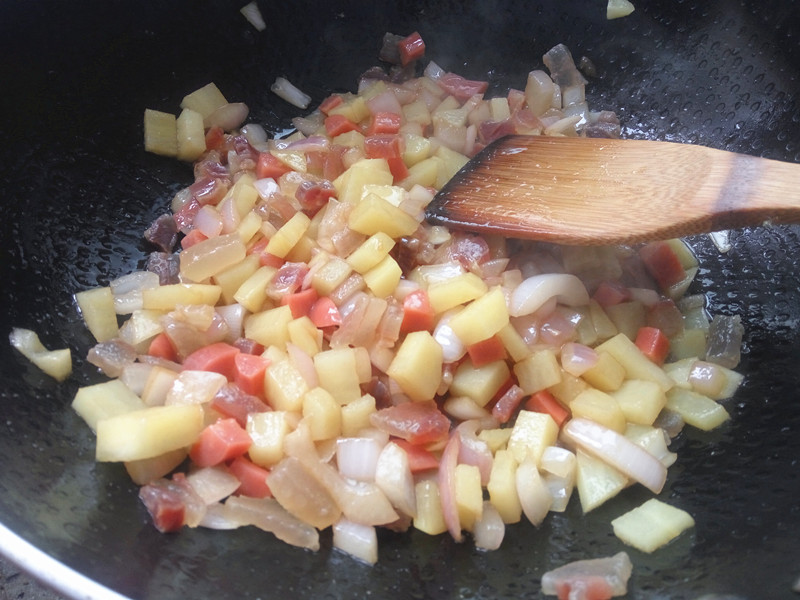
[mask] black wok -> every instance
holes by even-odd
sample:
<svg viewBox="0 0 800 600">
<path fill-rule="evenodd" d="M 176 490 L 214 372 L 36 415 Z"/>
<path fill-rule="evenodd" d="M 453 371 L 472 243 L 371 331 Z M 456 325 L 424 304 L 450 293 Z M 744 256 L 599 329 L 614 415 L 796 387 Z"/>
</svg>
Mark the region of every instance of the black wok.
<svg viewBox="0 0 800 600">
<path fill-rule="evenodd" d="M 130 598 L 276 598 L 299 597 L 448 598 L 538 597 L 541 574 L 567 561 L 615 553 L 624 547 L 611 533 L 608 521 L 648 497 L 635 487 L 585 517 L 575 501 L 564 515 L 551 515 L 538 530 L 524 523 L 510 528 L 501 551 L 483 554 L 443 536 L 380 534 L 380 564 L 369 568 L 331 550 L 327 536 L 318 554 L 291 548 L 258 531 L 216 532 L 190 529 L 174 536 L 156 533 L 120 465 L 93 463 L 93 435 L 68 406 L 77 387 L 102 380 L 83 359 L 92 342 L 73 305 L 71 294 L 141 267 L 147 251 L 140 232 L 167 207 L 174 192 L 192 180 L 188 166 L 143 152 L 141 118 L 146 107 L 175 112 L 183 95 L 213 80 L 230 99 L 247 102 L 253 119 L 277 135 L 299 111 L 267 92 L 275 75 L 285 75 L 319 102 L 332 90 L 354 90 L 358 75 L 374 63 L 383 33 L 420 31 L 428 43 L 428 58 L 470 78 L 490 78 L 493 92 L 523 86 L 528 70 L 541 67 L 541 55 L 559 41 L 595 62 L 598 75 L 589 85 L 591 106 L 619 111 L 625 136 L 689 142 L 796 162 L 800 159 L 800 3 L 751 0 L 638 0 L 636 12 L 623 20 L 605 21 L 605 0 L 557 2 L 491 2 L 431 1 L 259 2 L 269 27 L 260 34 L 239 15 L 240 2 L 193 0 L 154 2 L 5 1 L 0 9 L 0 105 L 2 210 L 0 248 L 2 337 L 15 325 L 37 330 L 48 347 L 71 347 L 75 357 L 74 375 L 62 386 L 42 375 L 4 342 L 0 344 L 2 375 L 0 433 L 0 522 L 9 529 L 0 551 L 72 597 L 97 597 L 85 584 L 54 570 L 45 559 L 20 552 L 20 539 L 93 581 Z M 707 291 L 711 312 L 742 315 L 746 326 L 745 385 L 727 405 L 733 420 L 709 435 L 687 429 L 674 443 L 680 456 L 660 497 L 694 514 L 696 528 L 651 556 L 629 549 L 634 565 L 630 598 L 697 598 L 710 593 L 748 599 L 797 597 L 790 589 L 800 574 L 800 392 L 800 315 L 799 228 L 777 227 L 733 232 L 731 251 L 722 256 L 704 237 L 691 240 L 704 265 L 696 283 Z"/>
</svg>

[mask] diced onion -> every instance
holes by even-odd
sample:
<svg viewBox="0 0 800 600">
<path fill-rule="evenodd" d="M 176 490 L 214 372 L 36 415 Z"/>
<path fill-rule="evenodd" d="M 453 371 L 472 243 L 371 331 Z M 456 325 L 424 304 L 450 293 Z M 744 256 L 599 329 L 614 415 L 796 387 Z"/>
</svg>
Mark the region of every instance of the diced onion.
<svg viewBox="0 0 800 600">
<path fill-rule="evenodd" d="M 225 468 L 221 467 L 205 467 L 192 472 L 187 475 L 187 480 L 197 494 L 208 504 L 214 504 L 226 498 L 235 492 L 240 485 L 239 480 Z"/>
<path fill-rule="evenodd" d="M 519 500 L 525 515 L 533 525 L 541 524 L 552 506 L 553 499 L 548 488 L 539 472 L 535 461 L 529 456 L 518 467 L 516 473 L 516 482 Z"/>
<path fill-rule="evenodd" d="M 369 437 L 365 438 L 341 438 L 337 440 L 336 451 L 337 465 L 340 473 L 345 477 L 359 481 L 374 481 L 377 462 L 382 449 L 378 441 Z"/>
<path fill-rule="evenodd" d="M 415 481 L 411 471 L 407 452 L 394 443 L 388 443 L 383 448 L 378 458 L 375 469 L 375 482 L 398 510 L 408 516 L 415 517 L 417 513 L 416 506 Z"/>
<path fill-rule="evenodd" d="M 472 533 L 476 547 L 483 550 L 495 550 L 499 548 L 502 543 L 505 532 L 505 525 L 500 514 L 494 506 L 488 501 L 484 501 L 481 518 L 475 522 Z"/>
<path fill-rule="evenodd" d="M 284 100 L 297 107 L 303 109 L 307 108 L 311 101 L 311 97 L 303 92 L 286 79 L 282 77 L 277 77 L 270 90 Z"/>
<path fill-rule="evenodd" d="M 209 116 L 204 119 L 204 127 L 208 128 L 213 127 L 219 127 L 226 131 L 232 131 L 240 127 L 247 117 L 249 113 L 249 107 L 243 103 L 229 103 L 214 110 Z"/>
<path fill-rule="evenodd" d="M 333 546 L 338 549 L 369 564 L 376 564 L 378 557 L 377 533 L 374 527 L 352 522 L 346 519 L 342 519 L 333 525 Z"/>
<path fill-rule="evenodd" d="M 520 316 L 530 314 L 537 310 L 553 297 L 557 298 L 558 302 L 570 306 L 578 306 L 588 304 L 589 300 L 589 295 L 582 281 L 574 275 L 559 273 L 549 273 L 532 276 L 526 279 L 512 291 L 508 313 L 512 316 Z"/>
</svg>

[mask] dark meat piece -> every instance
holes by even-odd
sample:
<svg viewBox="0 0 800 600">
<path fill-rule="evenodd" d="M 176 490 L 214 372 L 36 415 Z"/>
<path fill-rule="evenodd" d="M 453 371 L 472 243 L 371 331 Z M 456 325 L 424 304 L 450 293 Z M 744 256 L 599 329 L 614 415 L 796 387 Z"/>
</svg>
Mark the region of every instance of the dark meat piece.
<svg viewBox="0 0 800 600">
<path fill-rule="evenodd" d="M 165 252 L 171 252 L 177 242 L 178 232 L 176 223 L 171 214 L 163 214 L 156 219 L 144 232 L 145 239 Z"/>
<path fill-rule="evenodd" d="M 178 254 L 165 252 L 152 252 L 149 257 L 146 266 L 146 270 L 154 273 L 159 276 L 159 285 L 165 285 L 180 283 L 179 275 L 180 271 L 180 259 Z"/>
</svg>

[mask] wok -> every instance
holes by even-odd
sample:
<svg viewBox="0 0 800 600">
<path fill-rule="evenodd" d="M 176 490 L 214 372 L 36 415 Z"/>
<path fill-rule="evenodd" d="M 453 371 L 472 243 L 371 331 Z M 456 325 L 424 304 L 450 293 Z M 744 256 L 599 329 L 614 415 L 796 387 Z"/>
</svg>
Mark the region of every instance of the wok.
<svg viewBox="0 0 800 600">
<path fill-rule="evenodd" d="M 260 34 L 239 13 L 240 2 L 200 0 L 71 3 L 4 1 L 0 23 L 2 133 L 1 335 L 16 326 L 37 330 L 48 347 L 72 347 L 75 374 L 63 385 L 50 380 L 3 342 L 0 435 L 0 521 L 6 527 L 0 552 L 70 597 L 100 597 L 109 590 L 134 599 L 184 597 L 282 598 L 287 597 L 466 598 L 538 597 L 541 574 L 570 560 L 613 554 L 624 547 L 611 533 L 609 521 L 649 496 L 635 487 L 584 517 L 576 500 L 564 515 L 551 515 L 539 529 L 523 523 L 509 528 L 501 550 L 485 554 L 443 536 L 380 533 L 380 563 L 370 568 L 331 550 L 328 536 L 317 554 L 289 547 L 262 532 L 186 530 L 174 536 L 157 533 L 120 465 L 94 463 L 94 436 L 68 406 L 77 387 L 103 379 L 83 359 L 92 343 L 70 295 L 141 267 L 148 250 L 140 234 L 168 205 L 173 194 L 192 180 L 189 166 L 143 152 L 141 119 L 145 107 L 175 112 L 183 95 L 213 80 L 229 98 L 249 104 L 252 119 L 278 135 L 300 111 L 268 93 L 275 75 L 284 75 L 319 102 L 331 91 L 354 90 L 358 75 L 375 63 L 382 33 L 419 31 L 428 42 L 427 58 L 470 78 L 490 78 L 492 93 L 523 86 L 528 70 L 541 67 L 541 55 L 559 41 L 592 60 L 598 72 L 588 87 L 591 107 L 617 110 L 625 136 L 695 143 L 795 162 L 800 161 L 800 4 L 790 1 L 765 4 L 758 0 L 641 0 L 630 17 L 606 22 L 604 0 L 562 2 L 356 1 L 259 2 L 269 28 Z M 679 455 L 661 498 L 694 514 L 696 527 L 652 556 L 628 549 L 634 563 L 629 598 L 693 598 L 709 594 L 748 599 L 797 597 L 790 589 L 800 573 L 800 468 L 800 340 L 796 330 L 800 312 L 799 228 L 767 227 L 731 233 L 732 250 L 721 255 L 705 237 L 690 240 L 703 264 L 695 288 L 706 291 L 711 312 L 742 315 L 746 327 L 743 389 L 727 404 L 732 421 L 710 434 L 687 428 L 673 444 Z"/>
</svg>

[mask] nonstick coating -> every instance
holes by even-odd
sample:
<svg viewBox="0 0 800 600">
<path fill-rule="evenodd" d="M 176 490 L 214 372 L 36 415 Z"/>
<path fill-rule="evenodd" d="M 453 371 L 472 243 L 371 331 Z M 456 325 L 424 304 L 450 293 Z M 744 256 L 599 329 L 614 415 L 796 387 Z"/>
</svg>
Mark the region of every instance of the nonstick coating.
<svg viewBox="0 0 800 600">
<path fill-rule="evenodd" d="M 383 32 L 420 32 L 428 44 L 427 58 L 470 78 L 490 78 L 493 93 L 523 87 L 528 70 L 541 67 L 541 55 L 560 41 L 594 62 L 598 74 L 588 85 L 591 107 L 618 110 L 625 136 L 695 143 L 800 163 L 800 9 L 797 2 L 640 0 L 631 17 L 605 21 L 605 0 L 545 2 L 384 1 L 358 2 L 259 2 L 269 28 L 259 34 L 237 10 L 245 1 L 174 0 L 155 2 L 15 0 L 0 6 L 1 209 L 2 337 L 14 326 L 36 329 L 48 347 L 71 347 L 76 362 L 73 376 L 61 386 L 46 377 L 3 342 L 0 435 L 0 521 L 24 539 L 84 575 L 130 598 L 539 598 L 541 574 L 568 561 L 611 554 L 626 548 L 612 535 L 609 521 L 650 496 L 637 486 L 584 517 L 576 499 L 564 515 L 551 515 L 539 529 L 524 523 L 510 527 L 501 550 L 487 554 L 443 536 L 380 533 L 380 562 L 371 568 L 331 550 L 328 533 L 318 554 L 295 549 L 253 529 L 227 532 L 191 530 L 168 536 L 155 531 L 121 465 L 93 463 L 93 434 L 68 406 L 77 387 L 103 380 L 84 358 L 92 343 L 70 295 L 141 267 L 148 249 L 140 236 L 151 220 L 166 209 L 174 192 L 192 180 L 189 166 L 142 151 L 142 115 L 145 107 L 175 112 L 183 95 L 213 80 L 230 99 L 249 104 L 252 118 L 277 135 L 301 112 L 268 93 L 275 76 L 284 75 L 319 102 L 331 91 L 354 91 L 359 74 L 375 63 Z M 727 406 L 732 421 L 708 435 L 689 428 L 673 443 L 680 455 L 659 498 L 691 512 L 697 526 L 652 556 L 627 548 L 634 564 L 630 598 L 690 598 L 711 594 L 750 599 L 797 597 L 790 589 L 800 574 L 800 466 L 800 377 L 798 227 L 763 228 L 733 232 L 731 252 L 721 256 L 705 237 L 691 240 L 703 263 L 696 288 L 707 291 L 711 313 L 741 314 L 746 326 L 745 385 Z"/>
</svg>

